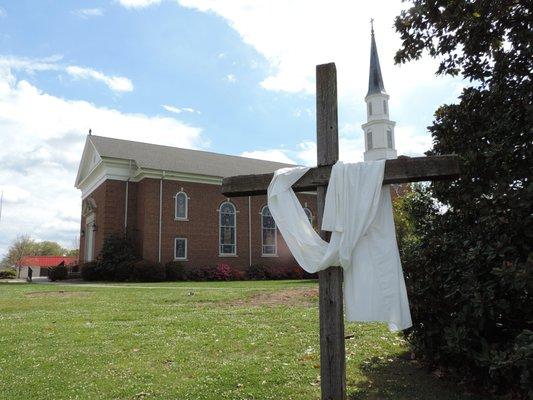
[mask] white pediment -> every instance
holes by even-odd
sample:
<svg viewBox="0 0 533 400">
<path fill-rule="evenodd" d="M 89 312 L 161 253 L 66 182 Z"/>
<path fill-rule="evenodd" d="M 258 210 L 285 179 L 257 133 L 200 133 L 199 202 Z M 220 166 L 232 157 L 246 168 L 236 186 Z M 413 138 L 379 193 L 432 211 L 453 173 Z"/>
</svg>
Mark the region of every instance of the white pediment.
<svg viewBox="0 0 533 400">
<path fill-rule="evenodd" d="M 86 140 L 84 148 L 79 166 L 77 175 L 75 183 L 75 188 L 80 188 L 80 184 L 88 177 L 101 162 L 102 160 L 94 145 L 92 143 L 89 135 Z"/>
</svg>

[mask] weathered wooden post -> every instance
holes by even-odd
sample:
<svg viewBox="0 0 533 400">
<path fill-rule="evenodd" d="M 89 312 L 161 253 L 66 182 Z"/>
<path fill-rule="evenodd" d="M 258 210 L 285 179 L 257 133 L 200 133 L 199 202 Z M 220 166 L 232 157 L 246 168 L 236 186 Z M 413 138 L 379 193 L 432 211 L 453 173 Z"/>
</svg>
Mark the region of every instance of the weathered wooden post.
<svg viewBox="0 0 533 400">
<path fill-rule="evenodd" d="M 319 272 L 319 302 L 320 336 L 321 391 L 323 400 L 343 400 L 346 396 L 345 350 L 342 280 L 343 274 L 341 267 L 330 267 L 323 271 Z M 317 158 L 317 166 L 331 166 L 338 161 L 339 153 L 336 68 L 334 63 L 316 66 Z M 322 223 L 327 183 L 317 187 L 317 206 L 318 226 L 322 227 Z M 321 230 L 320 235 L 324 240 L 329 241 L 329 233 Z"/>
<path fill-rule="evenodd" d="M 321 387 L 323 400 L 346 400 L 345 347 L 342 284 L 343 273 L 341 267 L 330 267 L 319 273 L 320 350 Z M 317 110 L 317 167 L 311 169 L 292 186 L 295 192 L 317 190 L 318 223 L 321 227 L 326 191 L 332 166 L 338 159 L 339 152 L 338 135 L 336 69 L 334 63 L 316 66 Z M 460 172 L 458 157 L 451 155 L 429 157 L 401 158 L 386 161 L 383 183 L 388 184 L 451 179 L 458 177 Z M 228 197 L 265 195 L 274 174 L 262 174 L 260 175 L 246 175 L 224 178 L 222 185 L 222 194 Z M 319 232 L 324 240 L 329 239 L 327 232 Z"/>
</svg>

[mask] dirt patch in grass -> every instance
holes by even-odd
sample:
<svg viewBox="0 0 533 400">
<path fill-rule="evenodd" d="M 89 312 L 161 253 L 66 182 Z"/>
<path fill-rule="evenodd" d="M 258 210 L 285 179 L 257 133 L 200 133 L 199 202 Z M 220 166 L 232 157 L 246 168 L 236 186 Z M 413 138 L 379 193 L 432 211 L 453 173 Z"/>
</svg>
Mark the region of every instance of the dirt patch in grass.
<svg viewBox="0 0 533 400">
<path fill-rule="evenodd" d="M 38 291 L 36 292 L 31 292 L 25 293 L 26 296 L 31 297 L 60 297 L 65 298 L 80 297 L 89 296 L 92 292 L 82 291 Z"/>
<path fill-rule="evenodd" d="M 314 288 L 303 288 L 299 289 L 290 289 L 271 292 L 263 292 L 255 294 L 245 299 L 240 299 L 227 304 L 231 306 L 257 306 L 300 305 L 311 305 L 316 304 L 318 297 L 318 289 Z"/>
</svg>

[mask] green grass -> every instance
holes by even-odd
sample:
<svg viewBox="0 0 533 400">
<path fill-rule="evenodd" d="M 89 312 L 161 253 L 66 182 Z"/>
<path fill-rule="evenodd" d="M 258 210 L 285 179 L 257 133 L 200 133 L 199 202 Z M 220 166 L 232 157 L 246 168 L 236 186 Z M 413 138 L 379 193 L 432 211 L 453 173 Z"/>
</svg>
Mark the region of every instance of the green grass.
<svg viewBox="0 0 533 400">
<path fill-rule="evenodd" d="M 226 399 L 319 399 L 319 348 L 316 282 L 281 281 L 275 282 L 162 283 L 96 285 L 74 285 L 0 284 L 0 399 Z M 350 399 L 432 399 L 439 400 L 476 399 L 462 393 L 460 388 L 433 377 L 406 356 L 406 345 L 399 335 L 389 333 L 381 324 L 346 324 L 346 335 L 356 335 L 346 341 L 348 391 Z"/>
</svg>

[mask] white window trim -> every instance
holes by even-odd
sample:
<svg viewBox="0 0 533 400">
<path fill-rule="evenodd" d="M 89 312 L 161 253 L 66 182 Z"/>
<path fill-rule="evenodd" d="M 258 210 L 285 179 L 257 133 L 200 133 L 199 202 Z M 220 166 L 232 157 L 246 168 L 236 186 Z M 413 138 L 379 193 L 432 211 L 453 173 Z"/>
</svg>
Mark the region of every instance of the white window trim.
<svg viewBox="0 0 533 400">
<path fill-rule="evenodd" d="M 262 251 L 264 251 L 263 234 L 263 213 L 264 209 L 269 207 L 266 205 L 261 208 L 260 216 L 261 238 L 261 257 L 278 257 L 278 252 L 277 231 L 277 226 L 275 223 L 274 237 L 275 241 L 274 239 L 275 253 L 273 254 L 269 254 L 271 253 L 266 254 Z"/>
<path fill-rule="evenodd" d="M 183 237 L 175 237 L 174 242 L 174 260 L 179 261 L 187 261 L 188 251 L 188 239 Z M 184 240 L 185 242 L 185 256 L 182 258 L 178 258 L 176 254 L 176 245 L 177 240 Z"/>
<path fill-rule="evenodd" d="M 187 193 L 182 190 L 179 190 L 174 197 L 175 205 L 175 210 L 174 219 L 177 221 L 188 221 L 188 206 L 189 198 L 187 194 Z M 185 196 L 185 217 L 178 217 L 177 214 L 177 203 L 178 195 L 179 195 L 182 194 Z"/>
<path fill-rule="evenodd" d="M 218 221 L 219 219 L 218 228 L 219 238 L 218 245 L 218 249 L 219 257 L 237 257 L 237 209 L 235 205 L 230 201 L 225 201 L 221 203 L 218 209 Z M 221 242 L 221 210 L 222 206 L 227 203 L 233 207 L 234 213 L 234 228 L 235 232 L 234 237 L 235 239 L 234 244 L 234 253 L 222 253 L 221 250 L 222 245 Z"/>
</svg>

